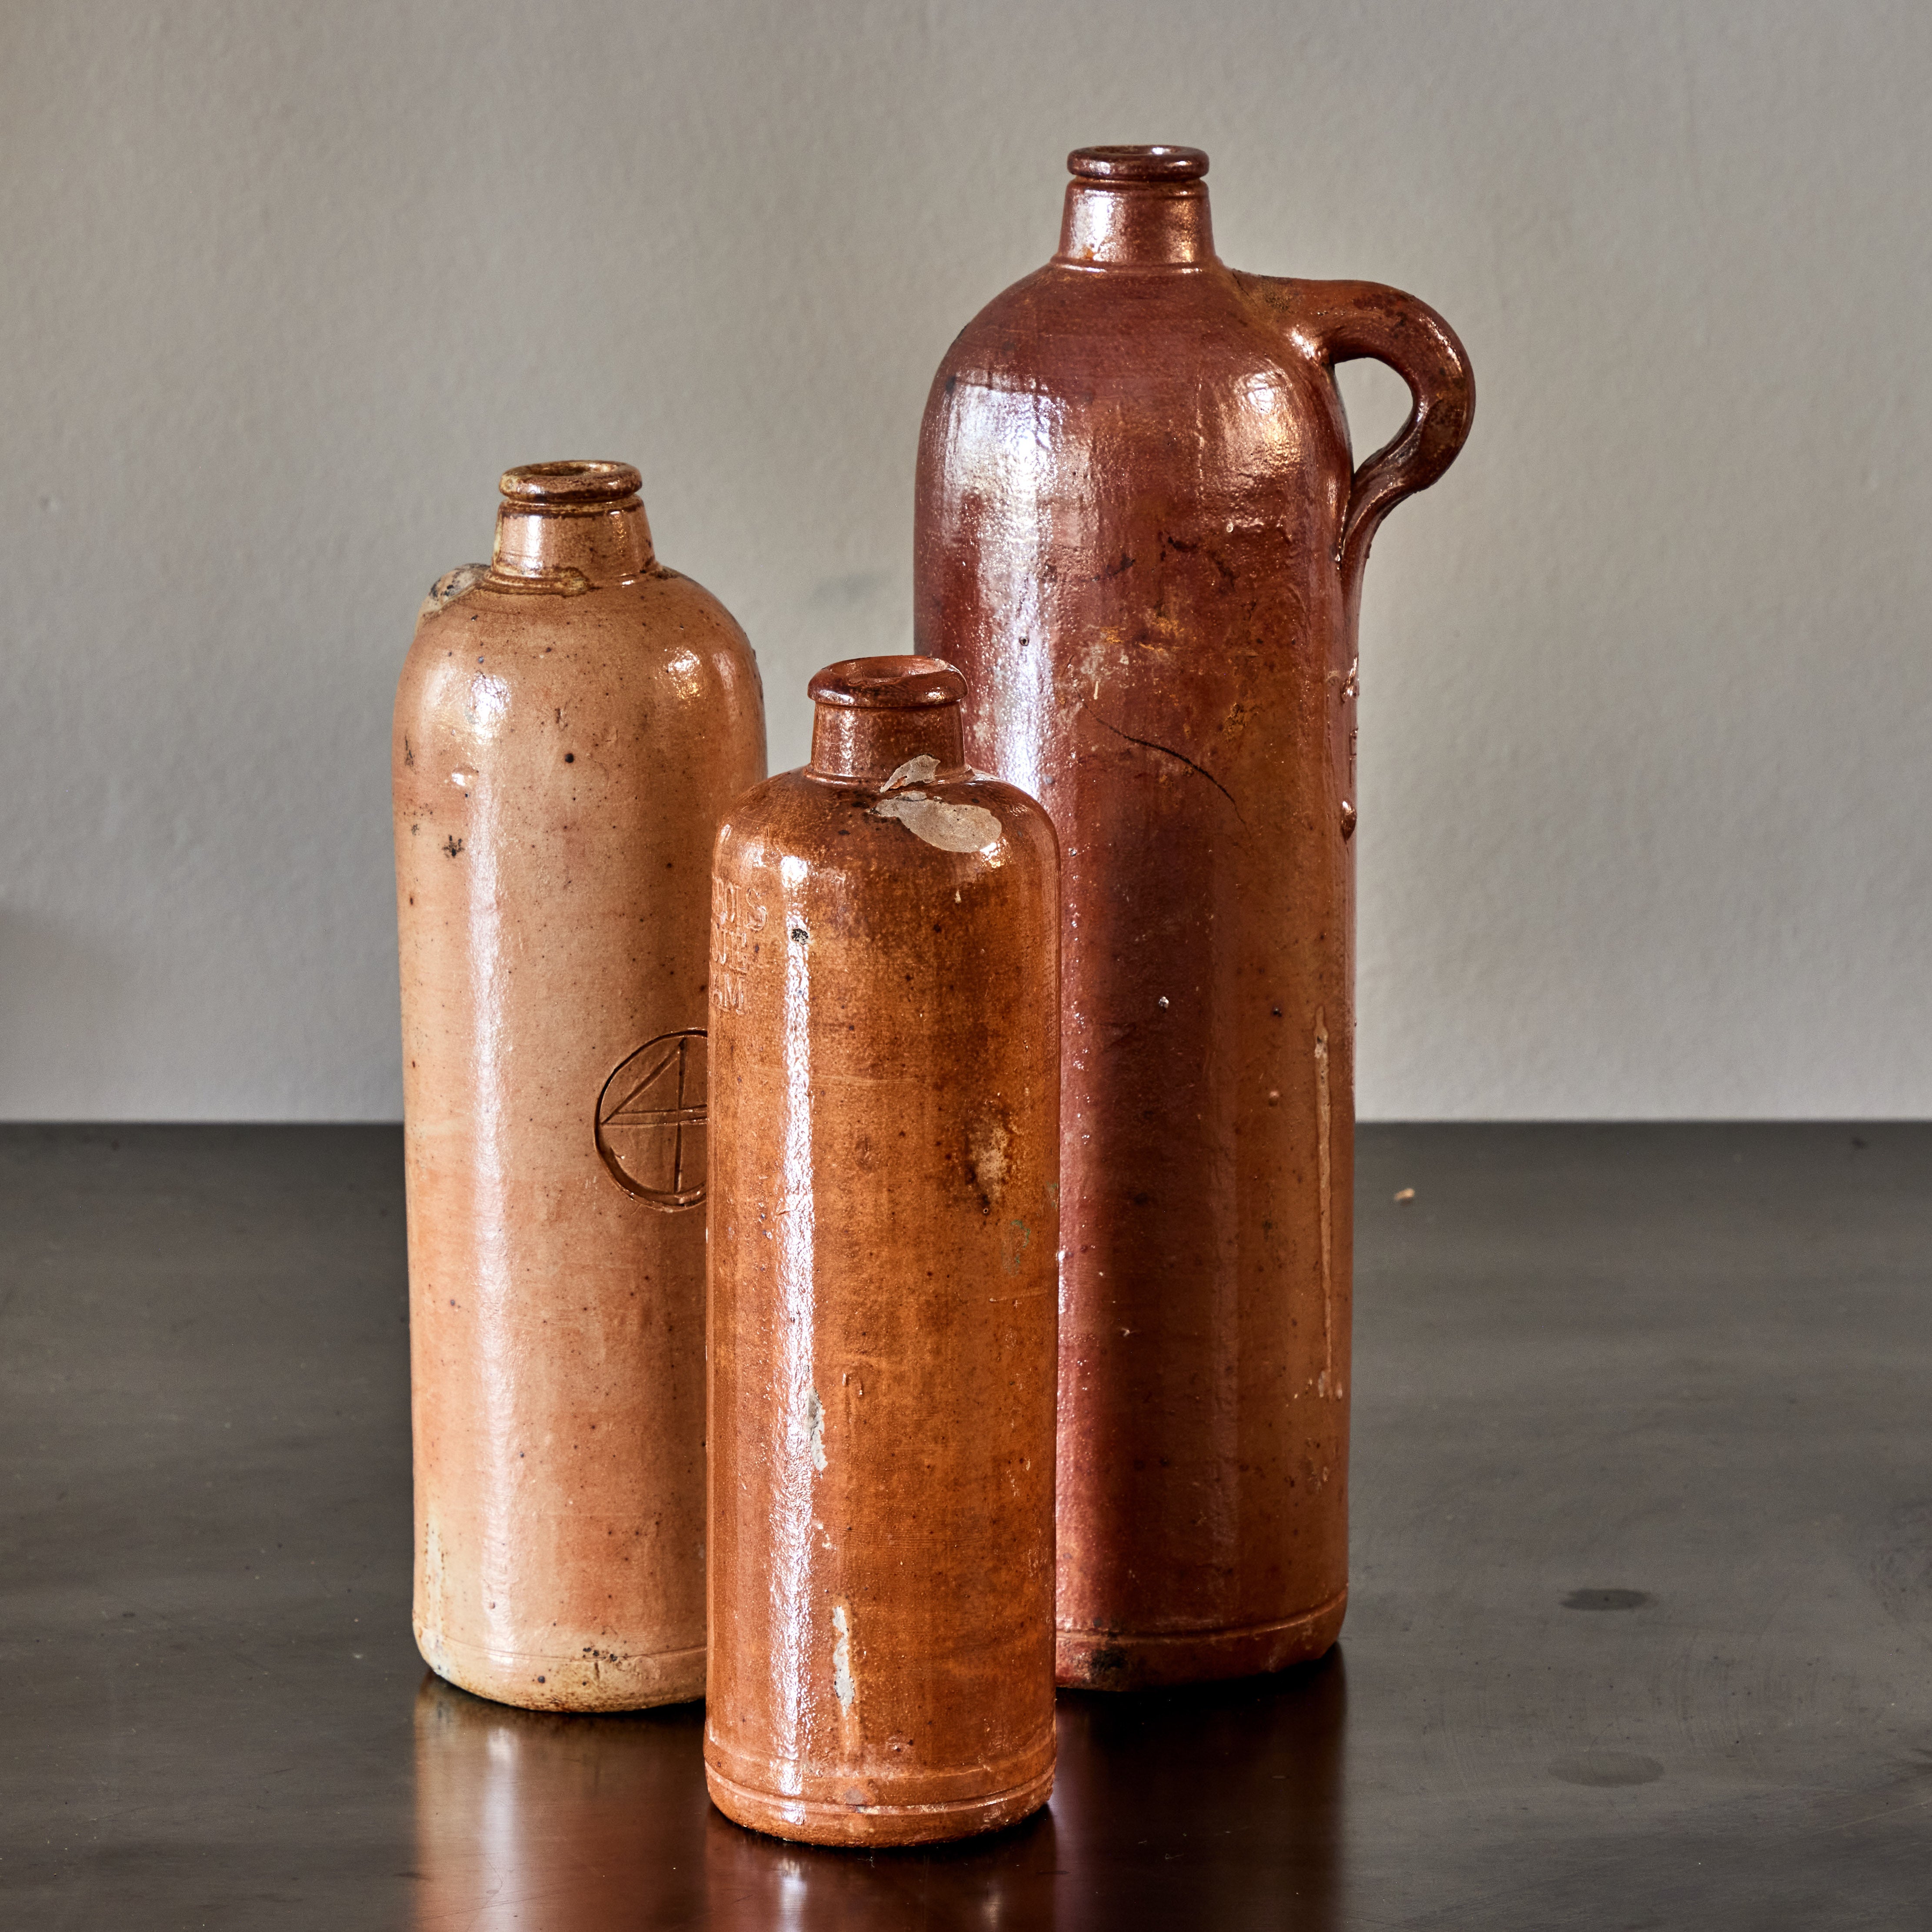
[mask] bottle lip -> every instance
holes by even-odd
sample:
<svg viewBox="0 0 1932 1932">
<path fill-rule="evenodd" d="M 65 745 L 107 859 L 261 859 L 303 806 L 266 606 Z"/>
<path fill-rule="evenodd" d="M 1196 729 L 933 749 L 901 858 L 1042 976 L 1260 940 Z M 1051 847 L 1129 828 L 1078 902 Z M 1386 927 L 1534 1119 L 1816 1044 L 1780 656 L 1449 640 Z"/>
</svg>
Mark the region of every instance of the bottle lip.
<svg viewBox="0 0 1932 1932">
<path fill-rule="evenodd" d="M 960 705 L 967 696 L 967 682 L 962 672 L 944 660 L 917 656 L 890 656 L 841 661 L 821 668 L 809 681 L 807 695 L 816 704 L 851 710 L 907 710 Z"/>
<path fill-rule="evenodd" d="M 1200 179 L 1209 171 L 1209 157 L 1204 151 L 1190 147 L 1162 145 L 1116 146 L 1091 146 L 1073 150 L 1067 158 L 1068 170 L 1077 178 L 1099 182 L 1164 183 Z"/>
<path fill-rule="evenodd" d="M 641 486 L 640 472 L 632 465 L 611 460 L 567 460 L 524 465 L 505 471 L 499 481 L 502 497 L 516 502 L 541 505 L 593 505 L 601 508 L 638 495 Z"/>
</svg>

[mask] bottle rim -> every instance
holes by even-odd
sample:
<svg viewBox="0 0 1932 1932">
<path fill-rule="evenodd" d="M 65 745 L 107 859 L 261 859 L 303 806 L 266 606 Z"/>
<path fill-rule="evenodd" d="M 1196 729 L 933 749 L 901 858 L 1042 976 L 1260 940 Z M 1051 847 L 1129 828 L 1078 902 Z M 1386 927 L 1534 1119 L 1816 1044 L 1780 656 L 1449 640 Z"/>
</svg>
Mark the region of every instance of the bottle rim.
<svg viewBox="0 0 1932 1932">
<path fill-rule="evenodd" d="M 628 464 L 603 460 L 567 460 L 527 464 L 506 470 L 500 478 L 500 489 L 505 499 L 522 503 L 578 505 L 614 503 L 638 494 L 642 482 L 639 470 Z"/>
<path fill-rule="evenodd" d="M 807 694 L 814 704 L 852 710 L 913 710 L 962 704 L 968 692 L 965 678 L 956 668 L 944 660 L 914 655 L 862 658 L 838 662 L 821 668 L 810 680 Z"/>
<path fill-rule="evenodd" d="M 1067 158 L 1068 170 L 1077 178 L 1112 183 L 1166 183 L 1200 179 L 1208 172 L 1209 158 L 1204 151 L 1192 147 L 1162 145 L 1088 146 L 1072 151 Z"/>
</svg>

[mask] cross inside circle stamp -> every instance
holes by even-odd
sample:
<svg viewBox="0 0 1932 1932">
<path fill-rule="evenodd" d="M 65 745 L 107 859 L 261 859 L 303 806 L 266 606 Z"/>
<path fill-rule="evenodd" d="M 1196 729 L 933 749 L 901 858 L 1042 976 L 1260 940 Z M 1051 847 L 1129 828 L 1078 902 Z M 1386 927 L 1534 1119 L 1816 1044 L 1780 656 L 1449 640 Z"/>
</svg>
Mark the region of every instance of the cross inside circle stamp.
<svg viewBox="0 0 1932 1932">
<path fill-rule="evenodd" d="M 704 1201 L 706 1186 L 707 1042 L 704 1029 L 688 1029 L 658 1036 L 626 1058 L 609 1075 L 599 1095 L 595 1113 L 596 1142 L 599 1155 L 617 1183 L 634 1197 L 667 1211 L 693 1206 Z"/>
</svg>

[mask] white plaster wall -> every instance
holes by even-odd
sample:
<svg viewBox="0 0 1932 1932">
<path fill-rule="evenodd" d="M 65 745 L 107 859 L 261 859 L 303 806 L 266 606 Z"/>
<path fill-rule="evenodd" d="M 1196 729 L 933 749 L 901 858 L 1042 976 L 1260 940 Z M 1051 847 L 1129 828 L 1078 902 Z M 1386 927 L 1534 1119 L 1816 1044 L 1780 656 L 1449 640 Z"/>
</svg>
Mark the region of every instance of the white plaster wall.
<svg viewBox="0 0 1932 1932">
<path fill-rule="evenodd" d="M 418 601 L 440 570 L 487 554 L 496 472 L 511 462 L 596 454 L 638 461 L 662 554 L 724 598 L 760 651 L 779 765 L 804 754 L 806 675 L 831 657 L 906 646 L 914 436 L 931 370 L 960 324 L 1052 250 L 1069 147 L 1160 139 L 1206 146 L 1222 254 L 1256 270 L 1392 280 L 1434 302 L 1469 345 L 1481 401 L 1460 466 L 1384 528 L 1370 572 L 1362 651 L 1360 1103 L 1370 1118 L 1886 1115 L 1932 1114 L 1928 838 L 1932 507 L 1932 9 L 1912 3 L 1172 3 L 334 0 L 302 6 L 11 0 L 0 16 L 0 1112 L 13 1118 L 375 1118 L 399 1111 L 386 772 L 388 709 Z M 1387 377 L 1350 389 L 1379 433 L 1399 392 Z"/>
</svg>

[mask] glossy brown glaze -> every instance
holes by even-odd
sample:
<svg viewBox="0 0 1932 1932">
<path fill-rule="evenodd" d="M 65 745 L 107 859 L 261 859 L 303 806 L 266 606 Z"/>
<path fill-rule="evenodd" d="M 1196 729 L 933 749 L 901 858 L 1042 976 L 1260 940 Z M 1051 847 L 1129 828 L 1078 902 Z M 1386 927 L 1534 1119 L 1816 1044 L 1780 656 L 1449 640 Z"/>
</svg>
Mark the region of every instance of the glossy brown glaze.
<svg viewBox="0 0 1932 1932">
<path fill-rule="evenodd" d="M 957 1838 L 1012 1822 L 1046 1801 L 1053 1766 L 1053 1492 L 1058 1159 L 1057 862 L 1051 822 L 1034 800 L 963 764 L 958 672 L 927 659 L 892 657 L 838 664 L 815 677 L 813 763 L 762 785 L 734 806 L 718 839 L 713 886 L 710 1360 L 711 1677 L 704 1755 L 712 1798 L 734 1820 L 788 1838 L 875 1846 Z"/>
<path fill-rule="evenodd" d="M 508 472 L 493 564 L 449 573 L 425 600 L 398 690 L 392 746 L 403 1008 L 416 1520 L 416 1634 L 425 1660 L 450 1681 L 494 1699 L 560 1710 L 622 1708 L 698 1696 L 704 1688 L 703 1376 L 704 1110 L 710 848 L 724 806 L 764 771 L 763 714 L 756 667 L 742 631 L 709 592 L 655 562 L 634 469 L 569 463 Z"/>
<path fill-rule="evenodd" d="M 915 536 L 917 639 L 969 677 L 968 754 L 1040 797 L 1063 847 L 1064 1247 L 1059 1454 L 1058 1672 L 1064 1684 L 1126 1688 L 1277 1669 L 1330 1646 L 1346 1606 L 1352 1139 L 1355 638 L 1362 566 L 1381 517 L 1446 468 L 1467 434 L 1474 391 L 1460 345 L 1432 310 L 1389 288 L 1237 274 L 1215 256 L 1198 150 L 1111 148 L 1075 154 L 1059 254 L 968 325 L 935 377 L 921 441 Z M 1415 406 L 1401 435 L 1354 471 L 1332 364 L 1359 356 L 1384 359 L 1409 382 Z"/>
</svg>

